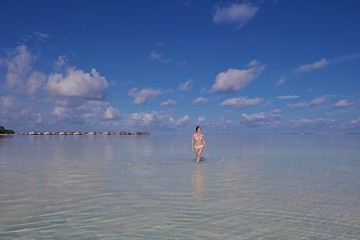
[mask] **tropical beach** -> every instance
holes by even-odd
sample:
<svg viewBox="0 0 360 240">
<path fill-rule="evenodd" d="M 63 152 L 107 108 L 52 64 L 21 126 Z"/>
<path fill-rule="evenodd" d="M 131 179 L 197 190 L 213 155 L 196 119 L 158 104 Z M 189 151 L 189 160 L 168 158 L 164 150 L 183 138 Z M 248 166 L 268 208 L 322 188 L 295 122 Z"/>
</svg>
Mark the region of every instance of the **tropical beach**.
<svg viewBox="0 0 360 240">
<path fill-rule="evenodd" d="M 327 0 L 305 1 L 271 0 L 166 0 L 160 1 L 138 0 L 75 1 L 71 0 L 2 0 L 0 19 L 0 240 L 70 239 L 189 240 L 247 239 L 286 240 L 290 239 L 313 240 L 359 240 L 360 232 L 360 0 Z"/>
</svg>

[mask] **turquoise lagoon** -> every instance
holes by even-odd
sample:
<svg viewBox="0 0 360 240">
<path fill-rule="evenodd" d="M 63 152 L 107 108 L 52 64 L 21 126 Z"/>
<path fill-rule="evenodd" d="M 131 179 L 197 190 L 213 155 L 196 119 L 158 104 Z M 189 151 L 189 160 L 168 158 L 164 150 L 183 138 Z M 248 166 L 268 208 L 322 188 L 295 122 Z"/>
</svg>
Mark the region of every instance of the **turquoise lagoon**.
<svg viewBox="0 0 360 240">
<path fill-rule="evenodd" d="M 207 135 L 208 151 L 204 152 L 201 164 L 197 165 L 191 149 L 191 133 L 188 135 L 112 136 L 16 136 L 0 137 L 0 239 L 357 239 L 360 235 L 360 135 L 355 134 L 291 135 L 282 134 L 234 135 Z"/>
</svg>

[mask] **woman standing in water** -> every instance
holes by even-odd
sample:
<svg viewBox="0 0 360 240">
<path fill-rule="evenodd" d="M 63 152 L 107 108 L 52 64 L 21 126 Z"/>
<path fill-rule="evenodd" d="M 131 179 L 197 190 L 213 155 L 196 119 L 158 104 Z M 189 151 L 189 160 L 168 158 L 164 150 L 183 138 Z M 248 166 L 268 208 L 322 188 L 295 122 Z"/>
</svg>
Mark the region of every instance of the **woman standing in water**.
<svg viewBox="0 0 360 240">
<path fill-rule="evenodd" d="M 192 149 L 195 153 L 196 157 L 196 163 L 198 163 L 200 162 L 200 158 L 202 153 L 205 147 L 205 150 L 207 150 L 207 148 L 204 136 L 201 132 L 201 130 L 200 126 L 197 126 L 196 129 L 196 133 L 193 135 L 192 140 Z"/>
</svg>

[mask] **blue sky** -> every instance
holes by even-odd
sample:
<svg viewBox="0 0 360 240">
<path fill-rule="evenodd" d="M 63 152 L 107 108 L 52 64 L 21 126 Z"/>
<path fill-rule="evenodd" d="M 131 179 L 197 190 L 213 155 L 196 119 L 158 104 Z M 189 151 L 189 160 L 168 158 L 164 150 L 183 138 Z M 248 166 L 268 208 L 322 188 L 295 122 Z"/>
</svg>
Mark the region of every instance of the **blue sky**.
<svg viewBox="0 0 360 240">
<path fill-rule="evenodd" d="M 52 1 L 38 0 L 28 1 L 6 0 L 1 2 L 0 27 L 0 124 L 17 132 L 40 131 L 107 131 L 138 130 L 157 131 L 162 130 L 176 132 L 193 130 L 198 123 L 207 131 L 258 132 L 360 132 L 360 10 L 360 2 L 356 0 L 334 1 L 321 0 L 311 1 L 260 0 L 256 1 L 202 1 L 198 0 L 120 1 Z"/>
</svg>

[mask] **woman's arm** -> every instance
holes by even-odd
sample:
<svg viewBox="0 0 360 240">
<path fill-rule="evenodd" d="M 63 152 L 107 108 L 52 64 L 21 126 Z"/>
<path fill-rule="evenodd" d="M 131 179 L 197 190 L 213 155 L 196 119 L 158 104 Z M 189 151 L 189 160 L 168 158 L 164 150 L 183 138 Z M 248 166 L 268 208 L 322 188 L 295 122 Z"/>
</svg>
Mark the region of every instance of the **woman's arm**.
<svg viewBox="0 0 360 240">
<path fill-rule="evenodd" d="M 203 134 L 203 138 L 202 136 L 204 148 L 206 151 L 208 149 L 206 143 L 204 135 Z"/>
<path fill-rule="evenodd" d="M 194 134 L 192 137 L 192 150 L 195 151 L 194 146 Z"/>
</svg>

